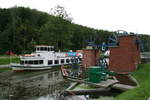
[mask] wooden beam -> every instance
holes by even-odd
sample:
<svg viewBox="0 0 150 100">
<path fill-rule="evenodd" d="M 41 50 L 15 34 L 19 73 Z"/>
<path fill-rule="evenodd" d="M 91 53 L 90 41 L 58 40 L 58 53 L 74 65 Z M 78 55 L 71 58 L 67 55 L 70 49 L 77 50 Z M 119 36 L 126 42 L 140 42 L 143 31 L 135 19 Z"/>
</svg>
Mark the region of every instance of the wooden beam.
<svg viewBox="0 0 150 100">
<path fill-rule="evenodd" d="M 76 79 L 68 78 L 66 79 L 72 81 L 76 82 L 83 83 L 94 86 L 99 87 L 106 88 L 117 83 L 119 82 L 117 80 L 109 79 L 105 80 L 107 81 L 103 81 L 99 83 L 94 83 L 83 80 Z"/>
<path fill-rule="evenodd" d="M 90 95 L 94 94 L 107 95 L 107 94 L 110 90 L 110 88 L 97 88 L 99 89 L 95 89 L 81 90 L 67 90 L 64 92 L 62 93 L 64 94 L 60 94 L 64 96 L 73 95 L 73 96 L 76 95 L 86 95 L 90 94 L 88 95 L 92 94 Z"/>
<path fill-rule="evenodd" d="M 124 91 L 126 91 L 137 87 L 135 86 L 128 85 L 120 84 L 116 83 L 118 84 L 114 84 L 112 87 L 112 88 Z"/>
</svg>

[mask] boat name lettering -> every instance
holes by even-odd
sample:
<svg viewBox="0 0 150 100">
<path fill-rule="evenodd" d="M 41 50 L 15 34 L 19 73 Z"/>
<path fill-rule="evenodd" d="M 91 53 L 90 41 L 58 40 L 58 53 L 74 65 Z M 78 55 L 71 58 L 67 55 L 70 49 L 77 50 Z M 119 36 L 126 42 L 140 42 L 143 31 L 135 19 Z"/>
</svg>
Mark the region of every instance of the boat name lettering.
<svg viewBox="0 0 150 100">
<path fill-rule="evenodd" d="M 57 56 L 57 58 L 66 58 L 63 56 Z"/>
</svg>

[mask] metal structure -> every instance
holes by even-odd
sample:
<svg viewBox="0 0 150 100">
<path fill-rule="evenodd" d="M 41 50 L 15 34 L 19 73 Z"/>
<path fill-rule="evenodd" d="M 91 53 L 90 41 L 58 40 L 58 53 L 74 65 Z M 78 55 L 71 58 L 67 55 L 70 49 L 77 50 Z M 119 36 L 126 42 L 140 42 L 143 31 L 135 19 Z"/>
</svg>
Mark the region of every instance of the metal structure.
<svg viewBox="0 0 150 100">
<path fill-rule="evenodd" d="M 109 36 L 107 43 L 103 42 L 102 44 L 96 44 L 93 42 L 89 42 L 88 46 L 92 46 L 94 48 L 101 50 L 102 52 L 106 52 L 108 49 L 108 47 L 115 47 L 119 46 L 119 37 L 122 36 L 132 35 L 136 35 L 136 37 L 137 37 L 135 42 L 138 48 L 139 46 L 140 48 L 141 49 L 139 50 L 144 51 L 144 47 L 142 42 L 139 37 L 139 36 L 131 32 L 129 33 L 123 30 L 119 30 L 115 31 L 111 36 Z M 106 60 L 105 57 L 101 57 L 103 58 L 100 58 L 98 62 L 99 62 L 99 66 L 106 68 L 108 65 Z"/>
<path fill-rule="evenodd" d="M 106 81 L 108 78 L 108 76 L 113 76 L 116 74 L 113 72 L 109 71 L 105 68 L 97 66 L 93 66 L 89 68 L 88 72 L 89 80 L 88 79 L 89 82 L 98 83 L 104 81 Z"/>
</svg>

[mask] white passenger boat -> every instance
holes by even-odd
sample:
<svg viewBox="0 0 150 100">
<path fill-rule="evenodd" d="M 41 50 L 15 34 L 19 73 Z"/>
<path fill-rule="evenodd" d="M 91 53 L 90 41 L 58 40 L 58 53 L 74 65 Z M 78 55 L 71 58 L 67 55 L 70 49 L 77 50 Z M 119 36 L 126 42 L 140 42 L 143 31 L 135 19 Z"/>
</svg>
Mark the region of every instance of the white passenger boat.
<svg viewBox="0 0 150 100">
<path fill-rule="evenodd" d="M 50 69 L 51 67 L 58 66 L 62 65 L 71 64 L 75 61 L 76 61 L 80 63 L 81 61 L 80 59 L 82 58 L 82 54 L 81 53 L 73 52 L 55 52 L 54 50 L 54 46 L 39 45 L 37 46 L 36 47 L 36 51 L 35 53 L 27 54 L 26 54 L 22 56 L 20 56 L 20 63 L 16 64 L 15 63 L 11 63 L 12 70 L 14 71 L 31 70 L 39 70 Z M 73 59 L 73 58 L 77 58 L 78 59 Z"/>
</svg>

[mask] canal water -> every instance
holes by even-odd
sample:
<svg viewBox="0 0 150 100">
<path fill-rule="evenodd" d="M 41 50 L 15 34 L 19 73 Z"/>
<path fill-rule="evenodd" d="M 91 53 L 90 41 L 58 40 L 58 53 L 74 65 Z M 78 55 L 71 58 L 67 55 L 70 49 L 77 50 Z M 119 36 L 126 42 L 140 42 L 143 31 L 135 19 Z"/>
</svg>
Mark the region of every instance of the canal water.
<svg viewBox="0 0 150 100">
<path fill-rule="evenodd" d="M 0 100 L 60 100 L 60 95 L 70 84 L 70 83 L 64 80 L 61 73 L 60 69 L 53 69 L 49 70 L 43 71 L 23 72 L 19 73 L 15 73 L 11 71 L 6 73 L 0 73 Z"/>
</svg>

